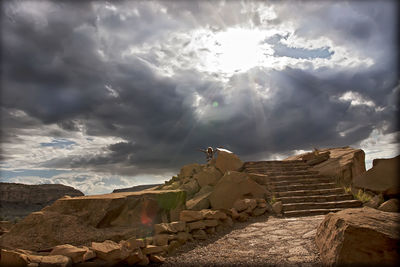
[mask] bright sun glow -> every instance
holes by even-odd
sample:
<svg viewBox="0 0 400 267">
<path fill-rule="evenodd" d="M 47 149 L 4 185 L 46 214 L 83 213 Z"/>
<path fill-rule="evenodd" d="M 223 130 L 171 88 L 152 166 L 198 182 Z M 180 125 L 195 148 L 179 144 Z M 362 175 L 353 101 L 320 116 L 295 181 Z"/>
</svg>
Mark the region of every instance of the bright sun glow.
<svg viewBox="0 0 400 267">
<path fill-rule="evenodd" d="M 235 72 L 241 72 L 246 71 L 256 66 L 265 65 L 268 59 L 274 52 L 269 44 L 263 42 L 266 35 L 257 30 L 240 28 L 231 28 L 226 31 L 213 34 L 204 34 L 203 32 L 199 32 L 195 39 L 197 43 L 203 45 L 203 64 L 206 70 L 231 74 Z"/>
</svg>

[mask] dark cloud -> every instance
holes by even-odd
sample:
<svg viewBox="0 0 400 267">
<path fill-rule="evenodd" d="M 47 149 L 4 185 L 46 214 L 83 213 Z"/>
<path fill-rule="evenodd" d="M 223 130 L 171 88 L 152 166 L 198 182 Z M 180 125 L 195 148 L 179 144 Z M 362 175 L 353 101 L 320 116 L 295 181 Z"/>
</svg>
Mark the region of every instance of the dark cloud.
<svg viewBox="0 0 400 267">
<path fill-rule="evenodd" d="M 204 156 L 195 149 L 210 146 L 221 146 L 234 151 L 246 160 L 258 154 L 286 153 L 295 149 L 309 149 L 315 146 L 341 146 L 356 143 L 368 137 L 372 130 L 389 123 L 386 132 L 397 131 L 396 118 L 397 104 L 392 101 L 399 94 L 394 91 L 398 83 L 397 52 L 394 48 L 393 15 L 386 4 L 351 4 L 345 8 L 329 2 L 319 6 L 314 2 L 300 12 L 284 3 L 276 5 L 279 21 L 292 19 L 298 27 L 296 34 L 309 38 L 325 35 L 341 44 L 349 44 L 361 53 L 372 57 L 376 63 L 369 67 L 321 68 L 300 69 L 287 67 L 282 70 L 254 68 L 245 73 L 236 74 L 226 83 L 209 74 L 188 68 L 177 69 L 171 77 L 162 76 L 157 70 L 159 58 L 156 51 L 151 50 L 143 55 L 122 55 L 131 46 L 165 40 L 171 32 L 210 27 L 220 30 L 248 19 L 258 26 L 261 22 L 260 14 L 240 15 L 239 1 L 211 4 L 205 1 L 127 2 L 116 2 L 116 10 L 102 2 L 64 2 L 60 4 L 41 2 L 45 7 L 39 16 L 31 14 L 25 2 L 9 2 L 4 3 L 2 21 L 2 122 L 3 142 L 17 142 L 18 130 L 54 123 L 66 131 L 77 132 L 83 130 L 86 135 L 119 137 L 125 141 L 98 148 L 98 153 L 57 158 L 44 162 L 42 166 L 60 168 L 83 168 L 120 174 L 161 173 L 200 159 Z M 328 49 L 297 50 L 286 46 L 276 56 L 290 53 L 293 57 L 304 58 L 311 54 L 315 57 L 325 57 Z M 348 91 L 356 92 L 375 103 L 376 107 L 365 105 L 353 105 L 338 98 Z M 182 47 L 165 48 L 165 54 L 179 55 Z M 14 111 L 24 111 L 26 116 L 16 116 Z M 282 36 L 277 36 L 272 42 L 278 43 Z M 221 11 L 217 17 L 215 9 Z M 61 134 L 53 132 L 55 138 Z"/>
</svg>

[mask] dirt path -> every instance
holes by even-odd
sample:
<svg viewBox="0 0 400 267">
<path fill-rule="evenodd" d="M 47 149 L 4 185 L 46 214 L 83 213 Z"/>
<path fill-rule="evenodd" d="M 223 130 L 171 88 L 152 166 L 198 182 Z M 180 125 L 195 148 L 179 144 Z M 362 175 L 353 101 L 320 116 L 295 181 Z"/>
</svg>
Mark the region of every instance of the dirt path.
<svg viewBox="0 0 400 267">
<path fill-rule="evenodd" d="M 189 243 L 182 247 L 178 250 L 176 256 L 168 257 L 166 261 L 162 266 L 177 266 L 234 265 L 251 266 L 256 265 L 269 266 L 267 265 L 282 266 L 321 266 L 319 255 L 314 240 L 315 233 L 319 223 L 323 220 L 324 215 L 317 216 L 290 218 L 284 218 L 268 217 L 264 216 L 253 218 L 249 221 L 244 223 L 235 223 L 233 229 L 212 237 L 210 239 L 201 242 L 197 241 Z"/>
</svg>

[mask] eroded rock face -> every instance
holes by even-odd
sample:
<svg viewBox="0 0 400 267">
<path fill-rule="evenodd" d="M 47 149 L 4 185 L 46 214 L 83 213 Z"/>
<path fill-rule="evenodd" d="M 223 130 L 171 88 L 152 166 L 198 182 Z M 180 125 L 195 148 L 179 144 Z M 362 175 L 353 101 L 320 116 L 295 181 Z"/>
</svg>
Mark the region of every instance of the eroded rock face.
<svg viewBox="0 0 400 267">
<path fill-rule="evenodd" d="M 382 159 L 374 160 L 374 166 L 366 172 L 361 175 L 357 177 L 353 180 L 353 187 L 358 188 L 369 190 L 377 194 L 384 194 L 382 195 L 388 198 L 400 196 L 400 156 L 389 159 Z"/>
<path fill-rule="evenodd" d="M 12 219 L 18 217 L 24 217 L 32 212 L 40 210 L 46 206 L 51 204 L 58 199 L 66 195 L 73 197 L 76 196 L 83 196 L 83 193 L 71 187 L 59 184 L 28 185 L 15 183 L 0 183 L 0 196 L 1 214 L 3 218 Z"/>
<path fill-rule="evenodd" d="M 212 209 L 228 209 L 232 208 L 234 203 L 237 199 L 248 198 L 265 198 L 267 191 L 260 185 L 251 179 L 244 173 L 233 171 L 229 171 L 221 178 L 215 187 L 209 198 Z"/>
<path fill-rule="evenodd" d="M 92 241 L 101 242 L 108 239 L 116 241 L 123 239 L 128 239 L 133 236 L 145 236 L 152 232 L 153 225 L 162 221 L 162 210 L 172 210 L 180 206 L 185 202 L 186 194 L 179 190 L 162 191 L 150 191 L 132 192 L 59 199 L 52 205 L 38 212 L 32 213 L 18 223 L 7 233 L 0 237 L 0 243 L 5 246 L 35 250 L 39 250 L 63 244 L 80 245 L 88 244 Z"/>
<path fill-rule="evenodd" d="M 399 259 L 399 254 L 397 245 L 400 240 L 398 228 L 400 221 L 400 214 L 396 213 L 383 212 L 369 207 L 350 209 L 343 210 L 336 213 L 329 213 L 325 218 L 318 228 L 315 240 L 320 252 L 321 258 L 324 264 L 329 265 L 337 265 L 346 264 L 378 266 L 387 265 L 391 265 L 395 266 Z"/>
<path fill-rule="evenodd" d="M 321 174 L 337 178 L 338 182 L 350 186 L 354 178 L 366 172 L 365 165 L 365 154 L 363 150 L 359 149 L 355 149 L 351 147 L 340 147 L 338 148 L 330 148 L 322 149 L 318 150 L 320 155 L 328 155 L 329 151 L 329 158 L 321 162 L 313 162 L 313 166 L 311 170 L 315 170 L 320 172 Z M 290 157 L 284 160 L 301 160 L 309 153 L 305 153 Z"/>
</svg>

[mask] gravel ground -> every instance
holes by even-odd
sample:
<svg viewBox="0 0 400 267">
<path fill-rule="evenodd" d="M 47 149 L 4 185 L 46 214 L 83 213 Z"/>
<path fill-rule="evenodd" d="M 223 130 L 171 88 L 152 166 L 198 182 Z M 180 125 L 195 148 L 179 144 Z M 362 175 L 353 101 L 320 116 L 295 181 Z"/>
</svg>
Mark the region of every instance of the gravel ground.
<svg viewBox="0 0 400 267">
<path fill-rule="evenodd" d="M 231 229 L 227 229 L 209 237 L 207 240 L 190 242 L 179 248 L 174 256 L 169 256 L 161 266 L 322 266 L 314 239 L 317 227 L 324 217 L 322 214 L 317 216 L 290 218 L 282 218 L 262 216 L 252 218 L 246 222 L 236 222 Z"/>
</svg>

